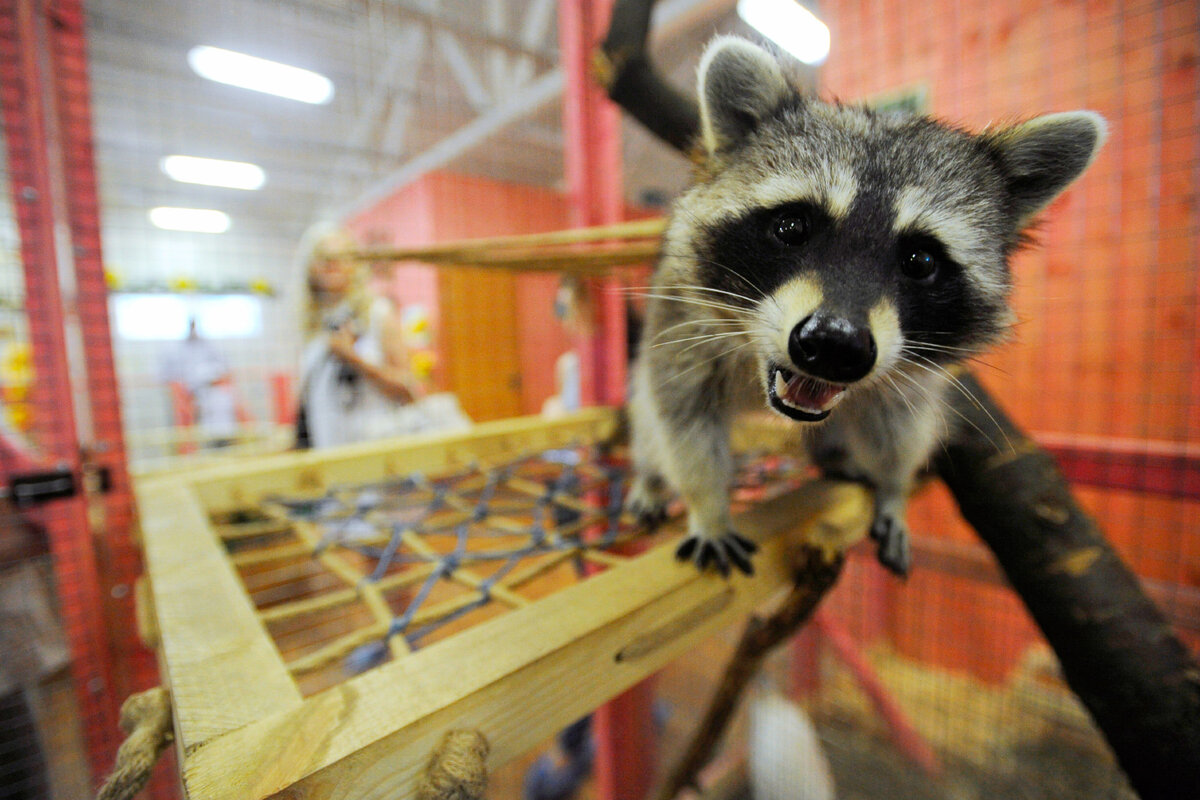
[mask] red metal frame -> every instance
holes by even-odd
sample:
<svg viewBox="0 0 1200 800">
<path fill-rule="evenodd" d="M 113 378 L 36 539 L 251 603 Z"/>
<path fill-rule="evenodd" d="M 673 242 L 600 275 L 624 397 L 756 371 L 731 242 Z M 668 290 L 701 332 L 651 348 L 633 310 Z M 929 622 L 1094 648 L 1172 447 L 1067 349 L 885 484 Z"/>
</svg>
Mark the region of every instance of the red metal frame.
<svg viewBox="0 0 1200 800">
<path fill-rule="evenodd" d="M 1180 499 L 1200 499 L 1200 449 L 1193 445 L 1179 443 L 1046 434 L 1040 434 L 1035 437 L 1044 448 L 1054 455 L 1064 475 L 1073 483 L 1092 487 L 1152 494 Z"/>
<path fill-rule="evenodd" d="M 565 170 L 569 189 L 573 225 L 582 226 L 621 222 L 625 212 L 620 135 L 620 112 L 591 77 L 591 58 L 608 27 L 613 0 L 563 0 L 559 6 L 559 35 L 562 64 L 567 76 L 563 109 Z M 651 711 L 654 697 L 653 682 L 647 680 L 595 711 L 593 729 L 596 742 L 596 787 L 599 800 L 635 800 L 648 794 L 654 779 L 657 761 L 657 747 Z M 622 402 L 625 388 L 626 328 L 623 297 L 618 280 L 597 281 L 594 287 L 596 328 L 586 341 L 578 342 L 581 358 L 581 392 L 584 403 L 613 405 Z"/>
<path fill-rule="evenodd" d="M 72 250 L 78 320 L 86 379 L 86 400 L 90 422 L 87 467 L 105 472 L 106 489 L 93 512 L 93 540 L 98 546 L 110 646 L 116 666 L 113 677 L 117 699 L 157 684 L 157 668 L 153 654 L 136 637 L 133 585 L 142 570 L 140 554 L 132 538 L 133 500 L 124 445 L 120 398 L 114 362 L 108 311 L 108 291 L 104 274 L 93 141 L 84 14 L 81 0 L 51 0 L 47 6 L 53 74 L 53 92 L 64 183 L 62 197 Z"/>
<path fill-rule="evenodd" d="M 33 406 L 37 461 L 69 468 L 83 487 L 85 472 L 103 471 L 107 492 L 90 503 L 84 495 L 51 502 L 31 514 L 48 531 L 56 572 L 60 611 L 72 653 L 72 669 L 93 780 L 110 771 L 120 737 L 116 714 L 121 698 L 158 680 L 152 655 L 136 641 L 132 587 L 141 565 L 130 534 L 133 516 L 107 310 L 93 151 L 83 10 L 79 0 L 0 0 L 0 105 L 3 109 L 11 187 L 25 277 L 25 300 L 34 365 Z M 67 319 L 77 322 L 84 386 L 72 388 Z M 65 253 L 56 248 L 56 228 L 64 222 L 71 250 Z M 170 785 L 160 780 L 151 793 L 156 797 L 174 796 Z M 62 278 L 71 275 L 75 296 L 64 297 Z M 88 445 L 84 453 L 77 420 L 82 418 Z"/>
<path fill-rule="evenodd" d="M 0 0 L 0 83 L 13 205 L 21 242 L 20 248 L 25 280 L 25 300 L 36 379 L 32 388 L 35 439 L 44 461 L 68 467 L 81 481 L 82 473 L 73 397 L 70 382 L 55 230 L 53 152 L 59 145 L 47 100 L 52 80 L 45 72 L 46 41 L 51 35 L 43 6 L 31 0 Z M 71 666 L 92 774 L 98 777 L 111 767 L 119 735 L 111 664 L 103 625 L 97 624 L 95 611 L 103 606 L 101 586 L 87 518 L 86 498 L 78 496 L 49 503 L 33 515 L 46 528 L 56 569 L 61 617 L 71 650 Z"/>
</svg>

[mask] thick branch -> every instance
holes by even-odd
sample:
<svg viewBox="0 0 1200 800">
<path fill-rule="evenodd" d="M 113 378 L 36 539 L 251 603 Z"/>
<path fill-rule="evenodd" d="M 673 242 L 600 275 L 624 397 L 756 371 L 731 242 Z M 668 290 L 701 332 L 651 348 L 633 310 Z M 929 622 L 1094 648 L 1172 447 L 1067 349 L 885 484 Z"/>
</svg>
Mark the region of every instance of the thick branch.
<svg viewBox="0 0 1200 800">
<path fill-rule="evenodd" d="M 681 152 L 687 152 L 699 128 L 699 114 L 696 100 L 663 80 L 650 62 L 646 46 L 654 0 L 618 0 L 614 7 L 609 32 L 595 58 L 597 78 L 611 98 L 654 134 Z"/>
<path fill-rule="evenodd" d="M 768 618 L 751 617 L 703 720 L 685 752 L 655 796 L 659 800 L 670 800 L 686 787 L 696 787 L 697 775 L 710 759 L 736 709 L 742 693 L 759 668 L 766 655 L 777 646 L 788 639 L 810 619 L 820 601 L 832 587 L 840 573 L 843 562 L 841 555 L 830 562 L 823 550 L 807 547 L 800 551 L 794 587 L 775 612 Z"/>
<path fill-rule="evenodd" d="M 1059 658 L 1068 684 L 1090 711 L 1138 793 L 1145 799 L 1200 796 L 1200 668 L 1092 520 L 1079 508 L 1052 457 L 1023 434 L 970 375 L 962 381 L 980 403 L 960 401 L 956 410 L 966 417 L 963 431 L 948 445 L 936 466 L 967 520 L 991 550 Z"/>
</svg>

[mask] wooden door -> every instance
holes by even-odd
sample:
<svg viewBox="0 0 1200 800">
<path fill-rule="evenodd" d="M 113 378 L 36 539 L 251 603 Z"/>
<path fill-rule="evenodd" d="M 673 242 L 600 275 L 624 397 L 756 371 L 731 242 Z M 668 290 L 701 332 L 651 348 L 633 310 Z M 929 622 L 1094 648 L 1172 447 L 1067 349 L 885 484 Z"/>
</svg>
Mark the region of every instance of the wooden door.
<svg viewBox="0 0 1200 800">
<path fill-rule="evenodd" d="M 441 310 L 440 332 L 442 367 L 447 389 L 456 394 L 464 411 L 476 422 L 515 416 L 521 414 L 521 380 L 518 338 L 515 277 L 511 274 L 479 268 L 455 267 L 439 271 L 439 294 Z"/>
</svg>

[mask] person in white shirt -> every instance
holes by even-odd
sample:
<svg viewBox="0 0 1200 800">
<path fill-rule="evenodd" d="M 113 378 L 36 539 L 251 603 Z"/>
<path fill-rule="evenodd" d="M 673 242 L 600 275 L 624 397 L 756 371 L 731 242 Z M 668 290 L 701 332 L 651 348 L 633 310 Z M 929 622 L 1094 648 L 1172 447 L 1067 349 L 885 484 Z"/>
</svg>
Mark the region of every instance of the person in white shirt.
<svg viewBox="0 0 1200 800">
<path fill-rule="evenodd" d="M 451 395 L 426 396 L 421 385 L 409 372 L 409 359 L 401 333 L 399 318 L 390 300 L 372 295 L 355 261 L 336 255 L 356 245 L 345 231 L 332 230 L 317 237 L 305 265 L 308 294 L 308 343 L 302 357 L 297 446 L 320 448 L 434 429 L 466 427 L 469 423 Z"/>
</svg>

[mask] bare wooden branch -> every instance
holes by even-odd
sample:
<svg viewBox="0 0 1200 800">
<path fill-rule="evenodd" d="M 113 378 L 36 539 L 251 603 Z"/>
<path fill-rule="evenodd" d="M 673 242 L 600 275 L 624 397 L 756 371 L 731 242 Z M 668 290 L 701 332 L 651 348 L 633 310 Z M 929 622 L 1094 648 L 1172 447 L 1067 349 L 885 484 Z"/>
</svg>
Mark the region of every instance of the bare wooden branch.
<svg viewBox="0 0 1200 800">
<path fill-rule="evenodd" d="M 662 79 L 651 63 L 646 46 L 654 0 L 618 0 L 614 7 L 609 32 L 596 56 L 595 75 L 611 99 L 627 111 L 653 133 L 679 151 L 686 152 L 691 146 L 699 127 L 699 116 L 697 102 Z"/>
<path fill-rule="evenodd" d="M 937 462 L 937 470 L 952 491 L 962 513 L 990 549 L 1059 658 L 1067 682 L 1089 710 L 1139 794 L 1145 799 L 1189 796 L 1200 789 L 1200 668 L 1091 518 L 1080 508 L 1051 456 L 1025 436 L 972 376 L 963 376 L 965 387 L 975 398 L 959 400 L 956 411 L 964 417 L 963 429 Z"/>
<path fill-rule="evenodd" d="M 685 788 L 699 789 L 697 775 L 710 759 L 733 715 L 744 690 L 759 669 L 764 658 L 777 646 L 788 639 L 810 619 L 820 601 L 835 583 L 843 564 L 842 555 L 835 556 L 831 562 L 820 549 L 806 547 L 800 550 L 794 587 L 775 612 L 765 619 L 755 616 L 750 617 L 734 655 L 729 663 L 702 722 L 684 754 L 655 795 L 658 800 L 669 800 Z"/>
</svg>

